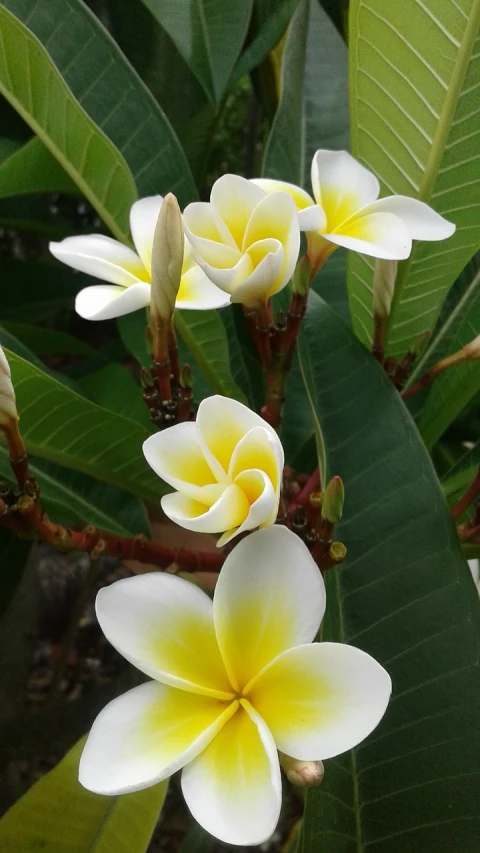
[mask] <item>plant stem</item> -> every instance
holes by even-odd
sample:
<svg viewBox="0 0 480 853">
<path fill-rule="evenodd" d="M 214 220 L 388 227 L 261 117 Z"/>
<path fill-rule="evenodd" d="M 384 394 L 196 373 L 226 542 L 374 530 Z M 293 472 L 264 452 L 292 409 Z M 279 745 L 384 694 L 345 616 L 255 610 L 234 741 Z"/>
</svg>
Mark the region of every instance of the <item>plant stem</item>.
<svg viewBox="0 0 480 853">
<path fill-rule="evenodd" d="M 372 346 L 372 353 L 375 359 L 382 365 L 384 361 L 385 351 L 385 342 L 387 318 L 379 316 L 378 314 L 374 314 L 374 332 Z"/>
<path fill-rule="evenodd" d="M 451 519 L 456 519 L 464 512 L 480 493 L 480 467 L 476 476 L 469 488 L 465 494 L 450 511 Z"/>
</svg>

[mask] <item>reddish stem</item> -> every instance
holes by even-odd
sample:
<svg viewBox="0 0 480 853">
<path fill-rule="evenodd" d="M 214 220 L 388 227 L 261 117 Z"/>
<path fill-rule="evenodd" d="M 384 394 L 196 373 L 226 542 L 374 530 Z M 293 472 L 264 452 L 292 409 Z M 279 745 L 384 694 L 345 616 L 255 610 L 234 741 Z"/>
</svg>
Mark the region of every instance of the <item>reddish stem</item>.
<svg viewBox="0 0 480 853">
<path fill-rule="evenodd" d="M 422 390 L 429 387 L 433 382 L 436 377 L 427 371 L 418 381 L 408 388 L 401 393 L 401 396 L 403 400 L 409 399 L 418 393 Z"/>
<path fill-rule="evenodd" d="M 474 480 L 465 494 L 450 511 L 451 519 L 456 519 L 458 517 L 464 512 L 480 493 L 480 467 Z"/>
<path fill-rule="evenodd" d="M 387 322 L 386 318 L 374 314 L 374 332 L 372 346 L 372 353 L 375 359 L 382 365 L 384 361 L 385 351 L 385 344 L 386 326 Z"/>
</svg>

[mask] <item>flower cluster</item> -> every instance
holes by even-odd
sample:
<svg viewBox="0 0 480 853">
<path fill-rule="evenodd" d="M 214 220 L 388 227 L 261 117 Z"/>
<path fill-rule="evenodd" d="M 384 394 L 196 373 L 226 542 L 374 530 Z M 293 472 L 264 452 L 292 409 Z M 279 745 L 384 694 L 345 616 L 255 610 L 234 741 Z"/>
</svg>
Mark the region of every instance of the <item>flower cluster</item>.
<svg viewBox="0 0 480 853">
<path fill-rule="evenodd" d="M 183 768 L 181 781 L 184 797 L 195 819 L 211 834 L 228 843 L 243 845 L 260 844 L 274 832 L 281 808 L 281 776 L 277 750 L 299 760 L 328 759 L 354 747 L 376 727 L 387 707 L 392 686 L 386 670 L 364 651 L 339 643 L 313 643 L 325 611 L 325 590 L 322 577 L 303 541 L 284 527 L 276 526 L 255 532 L 240 542 L 227 558 L 218 579 L 213 601 L 193 583 L 167 574 L 154 573 L 121 580 L 99 592 L 96 606 L 99 623 L 108 639 L 123 656 L 152 679 L 110 702 L 96 719 L 81 758 L 79 778 L 83 785 L 94 792 L 110 795 L 134 791 L 156 784 Z"/>
</svg>

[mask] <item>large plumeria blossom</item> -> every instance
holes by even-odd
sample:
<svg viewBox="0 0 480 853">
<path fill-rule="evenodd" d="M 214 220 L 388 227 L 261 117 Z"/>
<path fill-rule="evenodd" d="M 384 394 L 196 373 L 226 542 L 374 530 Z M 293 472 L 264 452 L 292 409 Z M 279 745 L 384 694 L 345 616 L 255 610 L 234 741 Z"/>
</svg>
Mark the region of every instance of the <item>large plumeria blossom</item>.
<svg viewBox="0 0 480 853">
<path fill-rule="evenodd" d="M 219 548 L 239 533 L 274 524 L 277 517 L 284 461 L 283 448 L 275 430 L 259 416 L 237 401 L 219 396 L 213 396 L 203 400 L 200 404 L 195 422 L 179 423 L 151 436 L 142 446 L 147 462 L 160 477 L 177 491 L 162 498 L 161 504 L 166 515 L 176 523 L 190 530 L 208 533 L 223 533 L 217 543 Z"/>
<path fill-rule="evenodd" d="M 255 179 L 252 183 L 269 193 L 288 192 L 294 200 L 298 210 L 300 229 L 307 232 L 309 255 L 314 266 L 319 266 L 332 251 L 339 246 L 381 259 L 401 260 L 407 258 L 411 252 L 413 239 L 431 241 L 447 239 L 455 232 L 455 225 L 447 221 L 426 204 L 410 197 L 398 195 L 379 199 L 380 185 L 377 178 L 346 151 L 318 150 L 312 159 L 311 176 L 314 199 L 300 187 L 283 182 L 265 179 Z"/>
<path fill-rule="evenodd" d="M 270 195 L 251 182 L 237 175 L 226 174 L 214 183 L 209 203 L 196 202 L 188 205 L 184 212 L 184 227 L 195 258 L 212 282 L 231 296 L 231 301 L 255 308 L 264 304 L 268 298 L 282 289 L 292 277 L 298 258 L 300 243 L 300 235 L 296 207 L 288 193 L 276 192 Z"/>
<path fill-rule="evenodd" d="M 107 236 L 96 234 L 68 237 L 60 242 L 50 242 L 50 251 L 56 258 L 71 267 L 108 283 L 88 287 L 81 290 L 76 297 L 75 307 L 78 314 L 87 320 L 106 320 L 133 312 L 150 304 L 152 251 L 155 228 L 163 199 L 160 195 L 144 198 L 134 203 L 130 212 L 130 227 L 136 252 L 118 241 Z M 215 286 L 195 262 L 187 240 L 185 246 L 181 283 L 175 306 L 180 309 L 206 309 L 223 307 L 230 302 L 224 293 Z"/>
<path fill-rule="evenodd" d="M 387 673 L 370 655 L 351 646 L 334 643 L 313 643 L 325 610 L 325 590 L 322 578 L 305 544 L 287 528 L 278 526 L 252 534 L 237 545 L 226 560 L 218 580 L 213 601 L 193 583 L 168 574 L 154 573 L 121 580 L 99 592 L 96 607 L 100 626 L 115 649 L 152 679 L 112 701 L 97 717 L 81 757 L 79 781 L 93 792 L 110 795 L 139 790 L 158 783 L 183 767 L 181 782 L 185 800 L 195 819 L 210 833 L 227 843 L 246 845 L 263 843 L 276 828 L 281 806 L 281 777 L 277 750 L 300 760 L 322 760 L 341 754 L 361 742 L 380 722 L 389 701 L 391 682 Z"/>
</svg>

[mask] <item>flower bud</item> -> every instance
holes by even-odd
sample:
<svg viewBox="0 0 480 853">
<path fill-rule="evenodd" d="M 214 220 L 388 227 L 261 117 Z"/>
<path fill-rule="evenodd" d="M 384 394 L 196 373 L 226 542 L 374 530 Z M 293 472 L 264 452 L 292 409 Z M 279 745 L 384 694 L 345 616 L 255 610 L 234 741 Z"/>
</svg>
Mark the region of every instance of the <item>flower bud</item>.
<svg viewBox="0 0 480 853">
<path fill-rule="evenodd" d="M 289 781 L 294 785 L 301 788 L 308 788 L 316 786 L 322 782 L 324 775 L 324 767 L 322 761 L 304 761 L 298 760 L 281 753 L 280 760 L 283 768 Z"/>
<path fill-rule="evenodd" d="M 398 262 L 394 260 L 377 259 L 375 264 L 373 280 L 373 302 L 372 306 L 374 315 L 385 320 L 389 317 L 397 274 Z"/>
<path fill-rule="evenodd" d="M 2 347 L 0 345 L 0 427 L 7 426 L 11 420 L 18 421 L 18 416 L 16 406 L 15 394 L 11 378 L 10 367 Z"/>
<path fill-rule="evenodd" d="M 463 349 L 467 360 L 476 360 L 480 358 L 480 334 L 475 339 L 466 345 Z"/>
<path fill-rule="evenodd" d="M 322 518 L 334 525 L 341 519 L 343 510 L 344 498 L 344 486 L 340 476 L 334 476 L 327 485 L 324 494 L 322 506 Z"/>
<path fill-rule="evenodd" d="M 184 252 L 184 237 L 181 213 L 175 196 L 169 192 L 165 197 L 161 207 L 154 233 L 152 253 L 151 282 L 151 312 L 165 321 L 170 319 L 174 312 L 175 304 L 181 281 Z"/>
<path fill-rule="evenodd" d="M 292 292 L 302 296 L 308 293 L 310 285 L 312 272 L 309 259 L 305 254 L 297 264 L 292 280 Z"/>
</svg>

